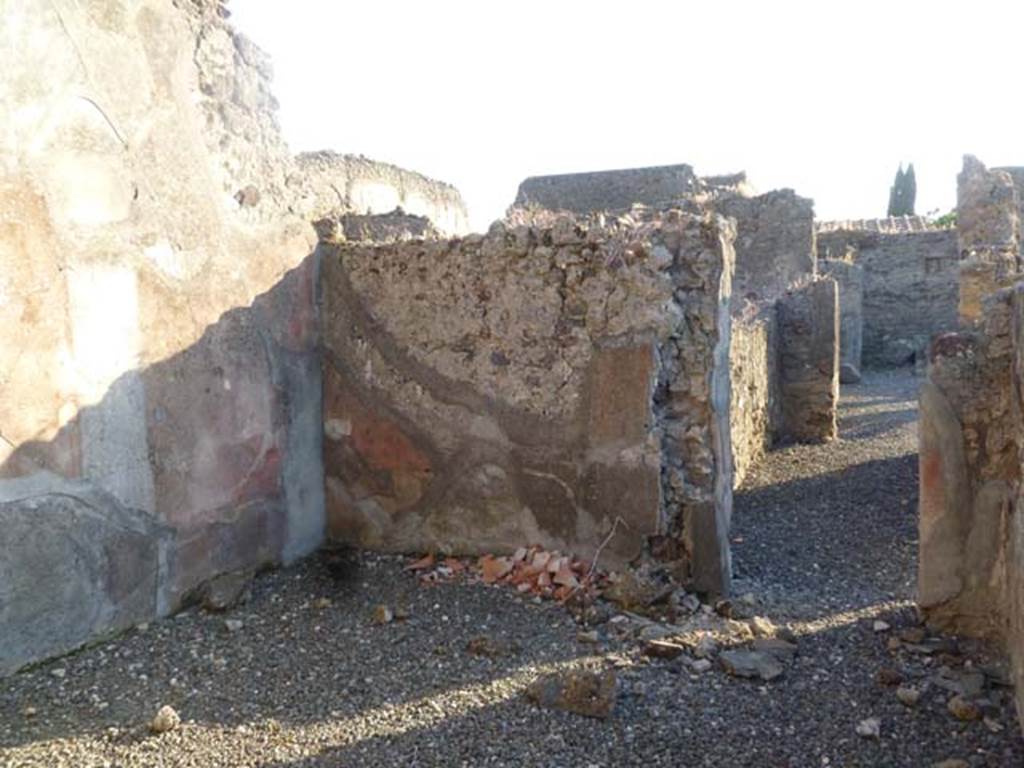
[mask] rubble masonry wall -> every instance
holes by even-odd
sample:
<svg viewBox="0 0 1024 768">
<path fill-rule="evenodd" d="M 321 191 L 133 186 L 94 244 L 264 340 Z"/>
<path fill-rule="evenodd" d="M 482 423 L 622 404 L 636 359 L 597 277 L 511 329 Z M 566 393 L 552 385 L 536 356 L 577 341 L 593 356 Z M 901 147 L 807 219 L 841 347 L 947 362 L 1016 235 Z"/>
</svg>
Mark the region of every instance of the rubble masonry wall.
<svg viewBox="0 0 1024 768">
<path fill-rule="evenodd" d="M 919 602 L 930 623 L 950 631 L 997 639 L 1004 643 L 1012 659 L 1020 713 L 1024 713 L 1024 499 L 1021 495 L 1021 437 L 1024 431 L 1020 398 L 1024 368 L 1024 290 L 1021 285 L 995 293 L 985 300 L 981 323 L 964 331 L 940 336 L 933 344 L 928 378 L 921 391 L 920 430 Z"/>
<path fill-rule="evenodd" d="M 798 442 L 812 443 L 829 441 L 837 437 L 837 411 L 839 391 L 839 304 L 837 282 L 830 278 L 818 278 L 788 291 L 779 302 L 779 373 L 783 435 Z"/>
<path fill-rule="evenodd" d="M 722 195 L 712 203 L 717 213 L 736 219 L 736 271 L 734 294 L 737 298 L 759 302 L 778 298 L 790 286 L 814 274 L 816 261 L 813 201 L 796 195 L 791 189 L 773 191 L 753 197 Z"/>
<path fill-rule="evenodd" d="M 591 557 L 615 528 L 601 562 L 620 565 L 650 551 L 676 561 L 697 588 L 720 592 L 729 588 L 727 524 L 731 507 L 731 464 L 728 419 L 729 286 L 732 272 L 732 226 L 721 218 L 668 211 L 638 221 L 628 215 L 605 223 L 561 217 L 550 227 L 494 225 L 486 236 L 384 245 L 324 245 L 324 451 L 330 536 L 362 546 L 391 551 L 502 552 L 533 542 Z"/>
<path fill-rule="evenodd" d="M 754 464 L 772 445 L 781 428 L 782 423 L 779 366 L 778 312 L 776 302 L 770 302 L 747 313 L 733 313 L 730 354 L 731 382 L 731 405 L 730 416 L 734 471 L 734 486 L 738 487 Z"/>
<path fill-rule="evenodd" d="M 885 226 L 886 219 L 855 230 L 818 227 L 817 246 L 819 259 L 852 261 L 863 270 L 862 321 L 862 362 L 865 367 L 891 367 L 925 359 L 928 342 L 932 335 L 958 328 L 959 283 L 959 256 L 956 230 Z"/>
<path fill-rule="evenodd" d="M 985 297 L 1000 288 L 1012 285 L 1020 276 L 1021 213 L 1024 200 L 1019 187 L 1021 169 L 988 169 L 975 157 L 967 155 L 957 179 L 957 225 L 959 254 L 961 259 L 959 277 L 959 320 L 966 326 L 981 322 Z"/>
<path fill-rule="evenodd" d="M 699 183 L 692 167 L 684 164 L 678 165 L 530 177 L 520 184 L 512 209 L 564 211 L 580 214 L 586 214 L 597 211 L 626 211 L 636 204 L 659 207 L 676 204 L 692 195 Z"/>
</svg>

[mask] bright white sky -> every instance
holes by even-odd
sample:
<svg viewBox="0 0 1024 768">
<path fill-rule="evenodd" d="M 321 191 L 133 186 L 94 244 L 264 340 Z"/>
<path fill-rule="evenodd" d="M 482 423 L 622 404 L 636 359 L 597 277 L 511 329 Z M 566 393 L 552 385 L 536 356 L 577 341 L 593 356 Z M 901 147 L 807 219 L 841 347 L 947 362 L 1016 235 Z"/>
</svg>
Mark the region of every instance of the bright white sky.
<svg viewBox="0 0 1024 768">
<path fill-rule="evenodd" d="M 293 150 L 333 149 L 391 162 L 455 184 L 466 199 L 474 229 L 483 229 L 511 203 L 520 180 L 532 175 L 680 163 L 691 163 L 701 176 L 745 170 L 758 191 L 788 186 L 815 200 L 819 219 L 884 216 L 890 183 L 900 162 L 914 161 L 918 184 L 917 213 L 953 208 L 961 155 L 972 152 L 989 165 L 1024 165 L 1024 2 L 1013 0 L 957 2 L 904 0 L 723 2 L 564 0 L 349 0 L 234 0 L 230 5 L 233 23 L 274 57 L 281 126 Z"/>
</svg>

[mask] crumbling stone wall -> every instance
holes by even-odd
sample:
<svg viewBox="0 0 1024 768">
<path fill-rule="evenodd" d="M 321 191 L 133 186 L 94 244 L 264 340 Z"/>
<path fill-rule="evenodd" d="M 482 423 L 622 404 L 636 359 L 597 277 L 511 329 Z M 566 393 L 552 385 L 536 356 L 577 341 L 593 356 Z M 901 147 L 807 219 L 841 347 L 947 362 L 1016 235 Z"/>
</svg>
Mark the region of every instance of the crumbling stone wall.
<svg viewBox="0 0 1024 768">
<path fill-rule="evenodd" d="M 730 417 L 734 472 L 734 487 L 739 486 L 752 466 L 771 446 L 782 425 L 779 373 L 779 349 L 777 307 L 773 301 L 759 306 L 750 305 L 746 312 L 734 312 L 730 346 L 731 400 Z"/>
<path fill-rule="evenodd" d="M 861 368 L 863 341 L 863 267 L 846 260 L 832 259 L 818 261 L 819 274 L 836 279 L 839 291 L 840 315 L 840 382 L 849 384 L 861 381 Z"/>
<path fill-rule="evenodd" d="M 1024 508 L 1020 478 L 1024 428 L 1020 396 L 1024 366 L 1024 290 L 1020 285 L 994 293 L 985 299 L 981 323 L 972 328 L 938 337 L 932 346 L 928 380 L 922 388 L 920 438 L 919 601 L 930 622 L 948 630 L 998 639 L 1005 643 L 1013 660 L 1019 711 L 1024 713 Z"/>
<path fill-rule="evenodd" d="M 814 274 L 816 257 L 813 206 L 813 200 L 800 197 L 792 190 L 784 189 L 753 197 L 734 195 L 719 195 L 713 202 L 714 209 L 721 214 L 735 219 L 737 230 L 735 296 L 756 301 L 776 299 L 790 286 Z"/>
<path fill-rule="evenodd" d="M 1010 177 L 1013 185 L 1018 205 L 1018 244 L 1024 235 L 1024 216 L 1024 167 L 1005 166 L 991 169 L 993 172 L 1004 173 Z"/>
<path fill-rule="evenodd" d="M 731 224 L 722 219 L 670 211 L 608 220 L 560 218 L 550 227 L 495 225 L 486 236 L 386 245 L 324 245 L 324 455 L 330 536 L 359 545 L 391 551 L 504 552 L 532 542 L 592 557 L 608 536 L 602 562 L 622 564 L 649 552 L 678 561 L 681 572 L 696 588 L 723 593 L 730 583 L 727 535 L 731 501 L 731 464 L 728 417 L 729 287 L 733 261 Z"/>
<path fill-rule="evenodd" d="M 756 302 L 777 298 L 792 284 L 815 273 L 813 201 L 786 189 L 755 196 L 743 173 L 726 176 L 698 177 L 689 164 L 657 167 L 533 177 L 522 182 L 507 218 L 511 221 L 530 221 L 532 212 L 568 212 L 585 214 L 600 211 L 623 212 L 636 205 L 653 208 L 680 207 L 692 211 L 710 209 L 736 220 L 736 270 L 734 278 L 734 295 Z"/>
<path fill-rule="evenodd" d="M 732 400 L 744 405 L 731 411 L 731 440 L 736 483 L 740 483 L 750 465 L 768 448 L 781 428 L 781 399 L 777 391 L 779 357 L 775 329 L 775 302 L 789 286 L 811 277 L 815 271 L 813 201 L 798 196 L 790 189 L 755 196 L 743 173 L 728 176 L 698 177 L 688 165 L 530 178 L 523 182 L 505 221 L 512 223 L 543 223 L 559 211 L 590 212 L 605 210 L 626 210 L 634 206 L 660 208 L 677 204 L 689 211 L 713 210 L 736 221 L 736 264 L 733 285 L 734 338 L 730 349 Z"/>
<path fill-rule="evenodd" d="M 288 213 L 291 161 L 274 123 L 266 60 L 253 45 L 226 26 L 218 3 L 152 0 L 41 4 L 16 0 L 5 5 L 0 34 L 0 113 L 0 302 L 5 320 L 0 329 L 0 674 L 173 609 L 196 587 L 217 574 L 295 558 L 317 546 L 323 535 L 319 370 L 312 229 Z"/>
<path fill-rule="evenodd" d="M 958 327 L 959 283 L 959 258 L 956 229 L 926 228 L 920 221 L 905 218 L 858 222 L 859 229 L 845 229 L 834 223 L 819 223 L 817 237 L 818 258 L 822 260 L 852 261 L 863 270 L 862 320 L 862 359 L 865 367 L 891 367 L 925 360 L 928 343 L 932 336 Z"/>
<path fill-rule="evenodd" d="M 839 303 L 837 282 L 830 278 L 812 279 L 788 291 L 778 303 L 780 356 L 779 373 L 781 399 L 782 427 L 785 436 L 796 441 L 812 443 L 829 441 L 837 436 L 837 410 L 839 390 Z"/>
<path fill-rule="evenodd" d="M 299 154 L 296 158 L 296 169 L 289 181 L 297 201 L 296 208 L 308 219 L 314 221 L 325 217 L 348 213 L 360 215 L 389 213 L 398 209 L 407 214 L 424 217 L 439 231 L 449 236 L 466 234 L 469 230 L 467 209 L 459 191 L 450 184 L 432 179 L 415 172 L 360 156 L 321 151 Z"/>
<path fill-rule="evenodd" d="M 1023 203 L 1012 173 L 1004 170 L 988 169 L 975 157 L 966 154 L 957 182 L 957 228 L 961 261 L 959 278 L 960 286 L 959 320 L 966 325 L 981 322 L 984 298 L 999 288 L 1011 285 L 1020 275 L 1021 212 Z"/>
</svg>

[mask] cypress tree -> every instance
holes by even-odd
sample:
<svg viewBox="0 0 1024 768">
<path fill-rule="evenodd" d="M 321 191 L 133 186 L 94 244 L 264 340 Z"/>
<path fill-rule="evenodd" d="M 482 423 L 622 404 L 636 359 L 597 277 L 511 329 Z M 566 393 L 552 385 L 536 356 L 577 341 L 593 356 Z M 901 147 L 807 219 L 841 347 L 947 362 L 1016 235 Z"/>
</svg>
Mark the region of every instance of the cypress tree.
<svg viewBox="0 0 1024 768">
<path fill-rule="evenodd" d="M 903 196 L 903 215 L 913 216 L 915 211 L 916 193 L 916 178 L 913 163 L 910 163 L 904 177 L 904 187 L 905 193 Z"/>
<path fill-rule="evenodd" d="M 914 208 L 916 196 L 916 179 L 913 164 L 909 164 L 908 169 L 904 171 L 901 163 L 899 167 L 893 184 L 890 189 L 888 212 L 889 217 L 895 216 L 914 215 Z"/>
</svg>

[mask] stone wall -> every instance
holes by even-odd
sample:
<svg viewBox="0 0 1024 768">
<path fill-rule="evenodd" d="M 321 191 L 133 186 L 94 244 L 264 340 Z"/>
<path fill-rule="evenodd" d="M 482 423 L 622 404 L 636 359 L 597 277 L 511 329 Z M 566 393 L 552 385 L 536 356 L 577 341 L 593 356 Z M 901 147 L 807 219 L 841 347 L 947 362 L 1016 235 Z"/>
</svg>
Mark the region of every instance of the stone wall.
<svg viewBox="0 0 1024 768">
<path fill-rule="evenodd" d="M 839 290 L 840 316 L 840 382 L 848 384 L 861 381 L 862 350 L 863 344 L 863 286 L 864 280 L 863 267 L 850 261 L 833 259 L 827 260 L 823 259 L 818 262 L 819 274 L 836 280 Z"/>
<path fill-rule="evenodd" d="M 959 257 L 956 230 L 938 228 L 905 231 L 885 224 L 891 220 L 883 220 L 863 229 L 851 230 L 819 225 L 817 248 L 819 259 L 850 260 L 863 269 L 862 325 L 862 357 L 865 367 L 889 367 L 924 361 L 928 343 L 932 335 L 958 328 L 959 282 Z"/>
<path fill-rule="evenodd" d="M 1014 173 L 1006 170 L 988 169 L 975 157 L 966 155 L 958 178 L 957 227 L 961 257 L 959 319 L 965 325 L 981 322 L 984 297 L 1001 287 L 1013 284 L 1021 272 L 1020 248 L 1021 244 L 1021 213 L 1024 200 L 1019 192 Z"/>
<path fill-rule="evenodd" d="M 735 295 L 756 301 L 771 300 L 779 297 L 789 287 L 815 273 L 815 242 L 813 200 L 797 196 L 792 190 L 784 189 L 753 197 L 733 195 L 721 195 L 713 203 L 714 209 L 721 214 L 735 219 L 737 229 Z"/>
<path fill-rule="evenodd" d="M 1024 167 L 1019 167 L 1007 166 L 993 168 L 992 172 L 1005 173 L 1010 177 L 1013 185 L 1018 205 L 1018 242 L 1024 235 L 1024 197 Z"/>
<path fill-rule="evenodd" d="M 985 300 L 981 323 L 970 329 L 938 337 L 932 346 L 928 380 L 921 389 L 920 432 L 919 601 L 930 623 L 951 631 L 998 639 L 1005 643 L 1013 661 L 1019 711 L 1024 714 L 1024 500 L 1020 481 L 1024 426 L 1020 396 L 1024 382 L 1024 285 L 994 293 Z"/>
<path fill-rule="evenodd" d="M 734 472 L 734 486 L 738 487 L 754 464 L 771 446 L 782 425 L 778 367 L 779 347 L 776 304 L 772 302 L 758 308 L 750 306 L 750 312 L 733 313 L 730 354 L 731 386 L 731 404 L 730 417 Z"/>
<path fill-rule="evenodd" d="M 314 233 L 306 223 L 289 216 L 291 161 L 275 127 L 266 58 L 224 24 L 218 4 L 149 0 L 43 4 L 14 0 L 5 4 L 0 34 L 0 112 L 0 308 L 0 558 L 0 674 L 175 608 L 195 587 L 219 573 L 295 558 L 317 546 L 323 535 L 319 364 L 315 303 Z"/>
<path fill-rule="evenodd" d="M 637 205 L 656 209 L 679 206 L 691 211 L 711 209 L 736 221 L 734 294 L 754 302 L 774 300 L 789 287 L 815 272 L 813 201 L 786 189 L 755 195 L 743 173 L 726 176 L 698 177 L 689 164 L 657 167 L 535 177 L 523 181 L 506 219 L 512 223 L 543 221 L 547 213 L 560 211 L 584 214 L 601 211 L 624 212 Z"/>
<path fill-rule="evenodd" d="M 670 212 L 609 220 L 560 218 L 549 228 L 494 225 L 486 236 L 379 246 L 324 245 L 324 455 L 330 536 L 362 546 L 392 551 L 505 552 L 533 542 L 591 557 L 609 535 L 601 562 L 618 565 L 650 552 L 678 562 L 680 573 L 699 589 L 725 593 L 729 584 L 728 525 L 731 503 L 728 363 L 733 230 L 727 220 Z"/>
<path fill-rule="evenodd" d="M 451 185 L 396 166 L 371 160 L 360 156 L 321 151 L 299 154 L 296 158 L 296 170 L 290 181 L 297 208 L 306 218 L 314 221 L 327 216 L 348 213 L 361 214 L 387 214 L 399 207 L 404 213 L 427 218 L 439 231 L 450 236 L 469 232 L 467 209 L 460 193 Z"/>
<path fill-rule="evenodd" d="M 837 437 L 837 412 L 839 389 L 839 309 L 838 286 L 832 278 L 813 279 L 787 292 L 778 303 L 779 349 L 779 387 L 781 400 L 782 430 L 785 437 L 800 442 L 812 443 L 829 441 Z"/>
<path fill-rule="evenodd" d="M 520 185 L 512 208 L 571 212 L 581 214 L 604 210 L 613 211 L 629 210 L 635 203 L 658 208 L 692 197 L 700 185 L 691 165 L 678 165 L 530 177 Z"/>
<path fill-rule="evenodd" d="M 814 224 L 819 235 L 837 231 L 854 232 L 871 232 L 889 234 L 946 230 L 951 227 L 937 224 L 932 220 L 924 216 L 914 215 L 867 219 L 855 219 L 824 221 L 819 221 Z"/>
</svg>

